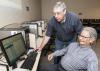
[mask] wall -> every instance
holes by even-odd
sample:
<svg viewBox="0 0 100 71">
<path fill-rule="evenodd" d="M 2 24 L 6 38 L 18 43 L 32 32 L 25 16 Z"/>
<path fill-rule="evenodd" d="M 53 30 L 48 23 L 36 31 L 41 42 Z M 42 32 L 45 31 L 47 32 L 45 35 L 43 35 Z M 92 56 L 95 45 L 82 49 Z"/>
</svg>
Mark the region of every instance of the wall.
<svg viewBox="0 0 100 71">
<path fill-rule="evenodd" d="M 72 11 L 76 12 L 78 15 L 78 13 L 82 13 L 83 14 L 79 16 L 82 18 L 98 18 L 96 19 L 100 18 L 99 12 L 100 14 L 100 0 L 66 0 L 66 5 L 67 3 L 68 9 L 70 9 Z"/>
<path fill-rule="evenodd" d="M 66 4 L 69 11 L 73 11 L 77 14 L 82 13 L 82 15 L 79 15 L 81 19 L 82 18 L 96 18 L 96 19 L 100 18 L 100 14 L 99 16 L 100 10 L 100 0 L 42 0 L 42 19 L 48 19 L 46 20 L 51 19 L 49 18 L 53 15 L 52 10 L 54 5 L 56 1 L 64 1 Z"/>
<path fill-rule="evenodd" d="M 13 7 L 0 5 L 0 28 L 6 25 L 13 23 L 20 23 L 24 21 L 37 20 L 41 19 L 41 1 L 39 0 L 22 0 L 21 3 L 21 8 L 15 8 Z M 26 7 L 29 7 L 29 11 L 26 11 Z"/>
<path fill-rule="evenodd" d="M 50 18 L 53 14 L 52 10 L 54 5 L 57 0 L 43 0 L 41 1 L 42 9 L 42 19 L 46 19 L 46 20 L 50 19 Z"/>
</svg>

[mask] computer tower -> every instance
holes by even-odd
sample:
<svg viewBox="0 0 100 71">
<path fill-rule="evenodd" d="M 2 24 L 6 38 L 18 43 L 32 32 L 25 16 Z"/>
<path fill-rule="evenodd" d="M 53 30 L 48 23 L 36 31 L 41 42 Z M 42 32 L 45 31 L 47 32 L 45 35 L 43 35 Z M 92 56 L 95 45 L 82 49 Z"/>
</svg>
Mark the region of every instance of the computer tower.
<svg viewBox="0 0 100 71">
<path fill-rule="evenodd" d="M 22 26 L 28 26 L 30 31 L 30 33 L 37 35 L 35 36 L 37 37 L 41 37 L 45 35 L 43 34 L 45 31 L 46 25 L 45 21 L 39 20 L 41 21 L 30 21 L 22 23 Z"/>
<path fill-rule="evenodd" d="M 39 37 L 43 37 L 44 36 L 43 32 L 44 33 L 46 25 L 45 21 L 41 20 L 33 22 L 30 23 L 37 23 L 38 26 L 37 27 L 38 30 L 37 31 Z"/>
<path fill-rule="evenodd" d="M 38 24 L 35 22 L 24 22 L 26 23 L 22 23 L 22 26 L 26 27 L 25 26 L 29 27 L 30 34 L 31 33 L 36 35 L 37 38 L 38 36 Z"/>
</svg>

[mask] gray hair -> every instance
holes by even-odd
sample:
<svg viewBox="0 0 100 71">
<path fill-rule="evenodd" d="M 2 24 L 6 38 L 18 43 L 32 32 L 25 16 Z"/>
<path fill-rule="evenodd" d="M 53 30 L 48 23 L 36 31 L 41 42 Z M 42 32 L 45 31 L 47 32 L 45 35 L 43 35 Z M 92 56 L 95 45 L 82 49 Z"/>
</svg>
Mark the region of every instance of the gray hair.
<svg viewBox="0 0 100 71">
<path fill-rule="evenodd" d="M 97 38 L 97 33 L 95 29 L 91 27 L 85 27 L 84 26 L 83 31 L 85 30 L 89 32 L 90 33 L 90 37 L 94 39 L 95 41 Z"/>
<path fill-rule="evenodd" d="M 60 2 L 56 2 L 56 4 L 53 9 L 53 11 L 58 10 L 61 12 L 62 11 L 66 10 L 66 6 L 64 2 L 58 1 Z"/>
</svg>

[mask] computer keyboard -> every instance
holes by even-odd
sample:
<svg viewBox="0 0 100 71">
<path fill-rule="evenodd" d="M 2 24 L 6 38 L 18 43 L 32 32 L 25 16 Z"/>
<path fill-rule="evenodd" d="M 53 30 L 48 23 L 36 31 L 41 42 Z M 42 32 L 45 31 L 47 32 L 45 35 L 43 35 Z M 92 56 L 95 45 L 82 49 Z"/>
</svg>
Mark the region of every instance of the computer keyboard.
<svg viewBox="0 0 100 71">
<path fill-rule="evenodd" d="M 38 52 L 30 52 L 28 55 L 28 56 L 25 60 L 21 67 L 21 68 L 26 69 L 32 70 L 32 68 L 36 59 L 37 53 Z"/>
</svg>

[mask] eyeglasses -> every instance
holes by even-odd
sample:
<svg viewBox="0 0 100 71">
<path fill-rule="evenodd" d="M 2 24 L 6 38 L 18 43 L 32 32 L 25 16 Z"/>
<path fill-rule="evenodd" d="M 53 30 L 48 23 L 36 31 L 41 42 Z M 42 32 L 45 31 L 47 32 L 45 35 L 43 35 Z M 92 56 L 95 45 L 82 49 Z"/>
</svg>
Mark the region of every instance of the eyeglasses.
<svg viewBox="0 0 100 71">
<path fill-rule="evenodd" d="M 90 37 L 84 36 L 82 35 L 78 35 L 79 37 L 88 38 L 92 38 Z"/>
</svg>

